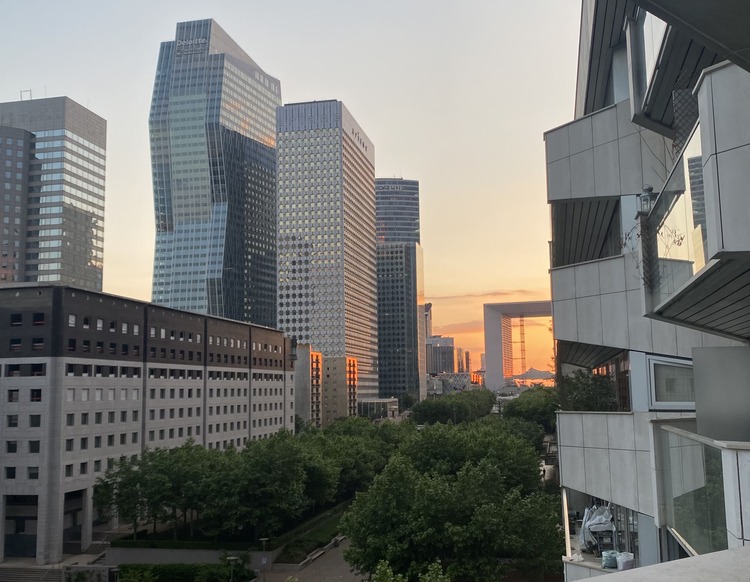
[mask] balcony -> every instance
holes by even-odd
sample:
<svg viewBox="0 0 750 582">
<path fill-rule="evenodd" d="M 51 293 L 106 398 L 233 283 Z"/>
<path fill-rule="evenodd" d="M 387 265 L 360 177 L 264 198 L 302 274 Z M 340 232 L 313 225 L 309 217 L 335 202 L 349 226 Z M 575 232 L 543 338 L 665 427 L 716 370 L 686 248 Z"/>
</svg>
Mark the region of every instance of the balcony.
<svg viewBox="0 0 750 582">
<path fill-rule="evenodd" d="M 750 114 L 744 101 L 736 96 L 750 93 L 750 74 L 729 63 L 706 69 L 698 88 L 700 124 L 675 164 L 648 218 L 646 232 L 641 242 L 648 311 L 657 318 L 733 338 L 750 339 L 750 231 L 747 226 L 750 215 L 750 203 L 747 197 L 747 185 L 750 181 Z"/>
<path fill-rule="evenodd" d="M 626 507 L 650 516 L 655 516 L 655 473 L 653 457 L 653 429 L 661 422 L 691 422 L 692 413 L 669 412 L 615 413 L 583 412 L 568 412 L 560 411 L 557 416 L 559 458 L 561 486 Z"/>
</svg>

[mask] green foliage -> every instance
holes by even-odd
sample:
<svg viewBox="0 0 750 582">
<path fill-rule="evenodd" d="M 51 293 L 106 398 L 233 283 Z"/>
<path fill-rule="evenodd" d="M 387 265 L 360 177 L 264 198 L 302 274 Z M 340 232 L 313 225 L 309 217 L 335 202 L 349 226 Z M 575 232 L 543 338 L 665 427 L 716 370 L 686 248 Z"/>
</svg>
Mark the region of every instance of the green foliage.
<svg viewBox="0 0 750 582">
<path fill-rule="evenodd" d="M 502 422 L 489 420 L 461 425 L 432 425 L 411 436 L 393 456 L 367 492 L 359 494 L 342 521 L 342 530 L 352 541 L 345 558 L 360 571 L 388 578 L 390 568 L 405 578 L 392 580 L 417 581 L 438 558 L 446 568 L 443 580 L 500 580 L 511 566 L 519 571 L 558 571 L 563 539 L 559 529 L 559 503 L 539 490 L 539 463 L 537 454 L 528 442 L 508 432 Z M 378 564 L 383 560 L 388 562 L 387 569 Z"/>
<path fill-rule="evenodd" d="M 189 442 L 179 448 L 147 450 L 137 460 L 122 457 L 97 483 L 94 494 L 95 505 L 103 515 L 118 514 L 122 520 L 136 525 L 143 515 L 152 523 L 171 523 L 175 546 L 193 545 L 177 539 L 189 533 L 190 538 L 213 539 L 198 544 L 230 549 L 232 541 L 271 537 L 313 513 L 366 489 L 404 439 L 417 431 L 411 423 L 384 423 L 378 426 L 365 419 L 352 417 L 334 423 L 324 430 L 309 429 L 296 436 L 284 430 L 271 438 L 249 443 L 242 451 L 206 449 Z M 129 547 L 153 547 L 162 535 L 152 534 L 152 540 L 132 541 Z M 159 547 L 170 545 L 160 540 Z"/>
<path fill-rule="evenodd" d="M 560 386 L 560 400 L 562 409 L 572 411 L 618 411 L 618 404 L 613 381 L 607 375 L 596 375 L 588 371 L 579 370 L 569 376 L 563 377 Z"/>
<path fill-rule="evenodd" d="M 371 578 L 372 582 L 407 582 L 407 578 L 400 574 L 395 574 L 387 561 L 380 561 Z M 444 574 L 439 561 L 429 564 L 426 572 L 419 575 L 418 582 L 451 582 L 451 578 Z"/>
<path fill-rule="evenodd" d="M 439 423 L 447 423 L 451 422 L 455 424 L 467 422 L 471 422 L 489 414 L 496 401 L 495 396 L 487 389 L 476 389 L 425 400 L 413 406 L 412 411 L 412 418 L 417 425 Z"/>
<path fill-rule="evenodd" d="M 524 392 L 516 398 L 506 403 L 503 408 L 503 416 L 507 418 L 517 418 L 536 423 L 543 427 L 546 433 L 551 433 L 555 432 L 556 412 L 559 408 L 559 397 L 556 389 L 537 386 Z"/>
<path fill-rule="evenodd" d="M 255 579 L 255 575 L 245 554 L 240 554 L 232 565 L 228 560 L 226 555 L 222 557 L 221 563 L 217 564 L 156 564 L 152 565 L 140 564 L 124 564 L 120 566 L 119 581 L 124 582 L 227 582 L 232 577 L 235 582 L 247 582 Z"/>
</svg>

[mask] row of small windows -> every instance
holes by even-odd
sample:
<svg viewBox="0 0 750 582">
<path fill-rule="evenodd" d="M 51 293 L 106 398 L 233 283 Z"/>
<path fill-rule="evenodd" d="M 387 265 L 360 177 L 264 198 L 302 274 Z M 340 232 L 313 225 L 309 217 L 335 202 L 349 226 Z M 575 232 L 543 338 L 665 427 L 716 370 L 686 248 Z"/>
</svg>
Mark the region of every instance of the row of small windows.
<svg viewBox="0 0 750 582">
<path fill-rule="evenodd" d="M 119 366 L 98 365 L 80 364 L 66 364 L 66 376 L 89 377 L 102 377 L 141 378 L 141 368 L 132 366 Z"/>
<path fill-rule="evenodd" d="M 33 402 L 42 402 L 42 388 L 32 388 L 30 389 L 24 389 L 24 401 Z M 21 402 L 21 389 L 9 389 L 7 392 L 7 402 L 12 403 L 16 403 Z M 26 399 L 26 395 L 28 392 L 28 399 Z"/>
<path fill-rule="evenodd" d="M 25 363 L 23 364 L 6 364 L 4 367 L 4 377 L 39 377 L 46 376 L 46 363 Z"/>
<path fill-rule="evenodd" d="M 120 322 L 119 329 L 122 334 L 128 334 L 129 329 L 132 330 L 132 334 L 137 337 L 140 333 L 140 324 L 133 324 L 131 326 L 126 322 Z M 92 318 L 84 315 L 81 319 L 81 325 L 83 329 L 92 329 Z M 114 333 L 118 331 L 118 322 L 114 320 L 109 320 L 106 327 L 108 331 Z M 96 331 L 105 331 L 105 321 L 100 318 L 96 318 L 94 323 Z M 78 319 L 77 315 L 73 314 L 68 314 L 68 327 L 76 327 Z"/>
<path fill-rule="evenodd" d="M 177 418 L 185 418 L 186 411 L 188 419 L 189 418 L 193 417 L 193 407 L 189 407 L 185 408 L 170 408 L 168 419 L 175 419 L 175 413 L 177 413 Z M 167 409 L 161 408 L 163 409 L 159 409 L 159 420 L 165 420 L 167 417 Z M 149 420 L 153 421 L 157 420 L 156 415 L 156 409 L 149 409 Z M 195 417 L 201 417 L 201 407 L 195 407 Z"/>
</svg>

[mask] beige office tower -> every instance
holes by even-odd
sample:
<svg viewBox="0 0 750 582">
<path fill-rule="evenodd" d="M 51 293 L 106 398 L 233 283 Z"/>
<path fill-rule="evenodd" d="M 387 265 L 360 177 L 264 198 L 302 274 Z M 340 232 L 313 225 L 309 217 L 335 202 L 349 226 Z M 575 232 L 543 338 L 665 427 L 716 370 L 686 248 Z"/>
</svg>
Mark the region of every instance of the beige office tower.
<svg viewBox="0 0 750 582">
<path fill-rule="evenodd" d="M 374 165 L 374 146 L 341 101 L 330 100 L 286 105 L 277 109 L 278 190 L 278 325 L 301 343 L 311 343 L 325 358 L 356 358 L 358 398 L 376 398 L 378 393 L 377 352 L 377 306 Z M 337 416 L 349 415 L 350 406 L 336 406 Z"/>
</svg>

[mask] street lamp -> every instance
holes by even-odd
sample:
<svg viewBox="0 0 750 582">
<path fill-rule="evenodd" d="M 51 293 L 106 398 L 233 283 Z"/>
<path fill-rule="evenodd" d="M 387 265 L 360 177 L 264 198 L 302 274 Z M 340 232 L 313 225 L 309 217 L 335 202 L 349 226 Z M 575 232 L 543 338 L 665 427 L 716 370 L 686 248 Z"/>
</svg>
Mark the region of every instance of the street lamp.
<svg viewBox="0 0 750 582">
<path fill-rule="evenodd" d="M 233 582 L 234 578 L 233 579 L 233 574 L 234 564 L 240 559 L 236 556 L 229 556 L 225 559 L 230 565 L 230 582 Z"/>
</svg>

